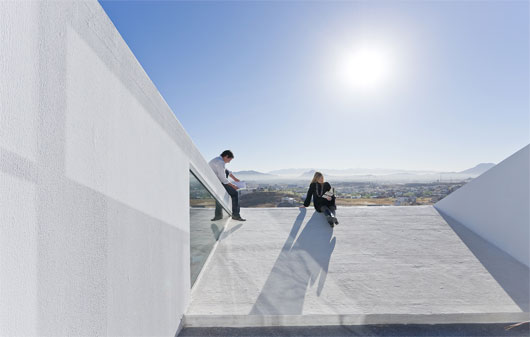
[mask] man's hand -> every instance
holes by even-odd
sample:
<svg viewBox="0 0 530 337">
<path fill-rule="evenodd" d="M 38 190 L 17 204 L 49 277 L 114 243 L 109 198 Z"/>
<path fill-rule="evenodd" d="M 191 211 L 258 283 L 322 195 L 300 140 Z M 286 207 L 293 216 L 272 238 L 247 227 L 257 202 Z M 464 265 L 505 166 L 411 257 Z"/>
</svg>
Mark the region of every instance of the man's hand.
<svg viewBox="0 0 530 337">
<path fill-rule="evenodd" d="M 230 183 L 230 186 L 236 190 L 240 189 L 235 185 Z"/>
<path fill-rule="evenodd" d="M 301 206 L 298 207 L 300 208 L 306 208 L 306 206 L 305 205 L 301 205 Z"/>
</svg>

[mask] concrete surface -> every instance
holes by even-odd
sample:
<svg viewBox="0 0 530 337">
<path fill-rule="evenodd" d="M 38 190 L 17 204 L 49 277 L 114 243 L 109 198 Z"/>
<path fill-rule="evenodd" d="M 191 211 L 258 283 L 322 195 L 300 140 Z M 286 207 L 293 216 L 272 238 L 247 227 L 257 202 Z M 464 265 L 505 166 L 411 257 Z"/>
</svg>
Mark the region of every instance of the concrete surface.
<svg viewBox="0 0 530 337">
<path fill-rule="evenodd" d="M 269 327 L 247 328 L 186 328 L 177 336 L 182 337 L 204 336 L 217 337 L 225 336 L 236 337 L 250 336 L 254 337 L 277 336 L 304 337 L 335 337 L 358 336 L 405 336 L 409 337 L 416 336 L 439 336 L 443 337 L 454 336 L 466 336 L 470 337 L 489 336 L 494 337 L 509 336 L 526 337 L 530 335 L 530 331 L 527 324 L 510 330 L 506 330 L 507 324 L 441 324 L 439 325 L 374 325 L 352 326 L 318 326 L 296 327 Z"/>
<path fill-rule="evenodd" d="M 324 217 L 312 209 L 302 210 L 295 208 L 261 209 L 243 209 L 242 214 L 249 221 L 242 223 L 231 221 L 196 286 L 185 319 L 185 326 L 267 326 L 388 324 L 495 323 L 528 320 L 529 283 L 528 268 L 472 233 L 459 234 L 432 206 L 416 206 L 392 207 L 342 207 L 336 212 L 341 223 L 333 229 L 326 223 Z M 491 263 L 483 264 L 479 258 L 488 257 Z M 496 278 L 500 273 L 511 277 Z"/>
<path fill-rule="evenodd" d="M 215 222 L 210 220 L 215 216 L 215 208 L 192 208 L 190 210 L 190 249 L 191 283 L 192 287 L 200 273 L 204 264 L 207 260 L 220 234 L 223 230 L 229 218 L 227 213 L 223 211 L 224 218 Z"/>
<path fill-rule="evenodd" d="M 435 204 L 435 208 L 441 212 L 455 219 L 468 228 L 496 246 L 503 250 L 528 267 L 530 266 L 530 146 L 529 144 L 492 168 L 463 186 Z"/>
</svg>

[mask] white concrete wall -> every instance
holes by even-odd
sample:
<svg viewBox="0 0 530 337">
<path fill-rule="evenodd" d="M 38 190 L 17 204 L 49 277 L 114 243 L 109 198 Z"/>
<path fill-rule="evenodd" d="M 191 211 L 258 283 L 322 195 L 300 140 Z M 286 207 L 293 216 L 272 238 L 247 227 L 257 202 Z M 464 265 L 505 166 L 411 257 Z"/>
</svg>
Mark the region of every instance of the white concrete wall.
<svg viewBox="0 0 530 337">
<path fill-rule="evenodd" d="M 435 208 L 444 214 L 448 215 L 527 266 L 530 265 L 530 164 L 530 144 L 486 172 L 435 204 Z"/>
<path fill-rule="evenodd" d="M 0 335 L 47 335 L 60 336 L 83 335 L 140 335 L 175 336 L 190 295 L 189 244 L 189 168 L 193 168 L 210 190 L 223 196 L 223 204 L 229 209 L 229 197 L 96 0 L 52 2 L 0 1 Z"/>
</svg>

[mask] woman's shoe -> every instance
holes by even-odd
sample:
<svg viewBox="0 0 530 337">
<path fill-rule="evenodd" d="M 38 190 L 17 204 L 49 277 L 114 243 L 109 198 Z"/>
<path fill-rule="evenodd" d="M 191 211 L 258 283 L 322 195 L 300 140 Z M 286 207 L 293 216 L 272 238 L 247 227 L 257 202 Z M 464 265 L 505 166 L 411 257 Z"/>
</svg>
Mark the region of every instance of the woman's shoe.
<svg viewBox="0 0 530 337">
<path fill-rule="evenodd" d="M 332 217 L 328 217 L 327 220 L 328 224 L 332 227 L 334 227 L 334 221 Z"/>
</svg>

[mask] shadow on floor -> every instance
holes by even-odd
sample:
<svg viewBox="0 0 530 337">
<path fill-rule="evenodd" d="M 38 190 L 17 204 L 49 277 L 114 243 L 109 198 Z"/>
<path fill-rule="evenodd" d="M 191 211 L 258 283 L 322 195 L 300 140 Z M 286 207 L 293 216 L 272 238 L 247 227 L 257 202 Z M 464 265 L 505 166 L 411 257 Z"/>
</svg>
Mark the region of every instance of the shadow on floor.
<svg viewBox="0 0 530 337">
<path fill-rule="evenodd" d="M 249 315 L 298 315 L 302 313 L 307 287 L 313 287 L 318 278 L 317 295 L 320 295 L 326 280 L 331 255 L 335 247 L 336 240 L 333 236 L 333 230 L 327 223 L 322 214 L 315 212 L 305 226 L 295 242 L 295 239 L 301 227 L 306 212 L 303 208 L 295 221 L 290 233 L 260 294 Z"/>
<path fill-rule="evenodd" d="M 438 212 L 480 262 L 487 270 L 497 282 L 520 308 L 524 312 L 530 312 L 530 269 L 506 253 L 484 239 L 451 217 L 438 210 Z"/>
<path fill-rule="evenodd" d="M 227 230 L 224 230 L 221 235 L 220 238 L 220 240 L 224 240 L 225 239 L 229 236 L 235 232 L 243 226 L 241 223 L 240 223 L 235 226 Z"/>
</svg>

